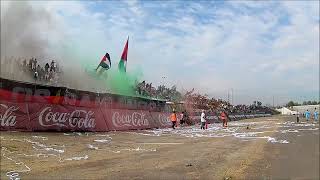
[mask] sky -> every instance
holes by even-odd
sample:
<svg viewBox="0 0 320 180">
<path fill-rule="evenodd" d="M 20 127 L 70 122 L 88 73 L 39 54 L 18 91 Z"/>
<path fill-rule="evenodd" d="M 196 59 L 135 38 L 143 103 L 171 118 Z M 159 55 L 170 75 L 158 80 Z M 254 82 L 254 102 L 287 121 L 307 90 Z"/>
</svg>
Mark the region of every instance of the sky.
<svg viewBox="0 0 320 180">
<path fill-rule="evenodd" d="M 319 100 L 319 1 L 313 1 L 190 1 L 141 1 L 129 0 L 122 1 L 29 1 L 28 5 L 34 10 L 47 15 L 51 20 L 41 20 L 42 15 L 35 19 L 32 31 L 36 33 L 48 42 L 50 53 L 56 55 L 62 52 L 67 53 L 70 58 L 66 58 L 62 62 L 68 64 L 82 63 L 97 64 L 106 51 L 110 54 L 113 68 L 116 68 L 127 37 L 129 36 L 129 49 L 127 67 L 127 71 L 142 71 L 144 80 L 151 82 L 155 85 L 164 84 L 168 86 L 177 85 L 178 89 L 185 91 L 194 88 L 198 92 L 217 98 L 227 99 L 227 94 L 233 89 L 233 100 L 235 104 L 244 103 L 248 104 L 257 99 L 265 104 L 282 104 L 292 100 L 296 101 Z M 6 1 L 1 1 L 1 16 L 9 10 L 10 3 Z M 19 1 L 17 6 L 26 6 L 25 2 Z M 2 24 L 6 19 L 1 18 Z M 23 22 L 24 17 L 18 20 Z"/>
</svg>

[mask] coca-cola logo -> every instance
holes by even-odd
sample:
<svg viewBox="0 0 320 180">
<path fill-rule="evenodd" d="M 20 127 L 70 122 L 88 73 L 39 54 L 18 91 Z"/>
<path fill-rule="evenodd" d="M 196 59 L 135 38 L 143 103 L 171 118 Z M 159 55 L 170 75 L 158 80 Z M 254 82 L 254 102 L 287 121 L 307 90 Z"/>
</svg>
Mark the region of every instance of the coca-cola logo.
<svg viewBox="0 0 320 180">
<path fill-rule="evenodd" d="M 159 119 L 159 123 L 164 126 L 171 124 L 171 122 L 168 115 L 164 114 L 159 114 L 158 119 Z"/>
<path fill-rule="evenodd" d="M 94 128 L 96 124 L 93 116 L 95 112 L 83 110 L 75 110 L 69 113 L 67 113 L 53 112 L 51 107 L 45 107 L 41 112 L 39 116 L 39 124 L 44 127 L 56 126 L 65 127 L 69 126 L 73 128 Z"/>
<path fill-rule="evenodd" d="M 149 122 L 148 119 L 145 118 L 145 114 L 143 113 L 134 112 L 130 114 L 121 114 L 118 112 L 114 112 L 112 116 L 112 122 L 115 127 L 122 127 L 126 126 L 130 127 L 131 126 L 138 127 L 149 126 Z"/>
<path fill-rule="evenodd" d="M 0 114 L 0 121 L 1 126 L 3 126 L 10 127 L 15 126 L 16 122 L 16 117 L 17 116 L 13 115 L 14 111 L 18 110 L 20 108 L 18 107 L 12 106 L 8 107 L 8 106 L 4 104 L 0 104 L 0 107 L 4 108 L 5 110 L 3 114 Z"/>
</svg>

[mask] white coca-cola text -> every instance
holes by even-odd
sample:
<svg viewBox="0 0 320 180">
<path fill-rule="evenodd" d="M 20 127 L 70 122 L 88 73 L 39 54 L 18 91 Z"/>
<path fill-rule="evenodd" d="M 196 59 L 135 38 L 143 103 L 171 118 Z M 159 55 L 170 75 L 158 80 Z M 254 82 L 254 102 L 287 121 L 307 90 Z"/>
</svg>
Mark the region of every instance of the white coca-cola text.
<svg viewBox="0 0 320 180">
<path fill-rule="evenodd" d="M 159 114 L 159 116 L 158 116 L 160 124 L 164 126 L 171 124 L 171 122 L 168 115 L 164 114 Z"/>
<path fill-rule="evenodd" d="M 9 127 L 15 126 L 16 122 L 16 117 L 17 116 L 13 115 L 14 111 L 18 110 L 20 108 L 18 107 L 12 106 L 8 107 L 8 106 L 4 104 L 0 104 L 0 107 L 4 108 L 5 110 L 3 114 L 0 114 L 0 121 L 1 126 L 8 126 L 6 127 L 11 126 Z"/>
<path fill-rule="evenodd" d="M 55 126 L 59 126 L 64 127 L 69 126 L 73 128 L 94 128 L 96 124 L 93 116 L 95 112 L 83 110 L 75 110 L 70 113 L 67 113 L 53 112 L 51 107 L 45 107 L 41 112 L 39 116 L 39 124 L 44 127 Z"/>
<path fill-rule="evenodd" d="M 138 127 L 144 127 L 149 125 L 149 123 L 148 119 L 145 118 L 145 114 L 143 113 L 134 112 L 130 114 L 125 114 L 127 113 L 121 114 L 118 112 L 114 112 L 112 116 L 112 122 L 115 127 L 131 126 Z"/>
</svg>

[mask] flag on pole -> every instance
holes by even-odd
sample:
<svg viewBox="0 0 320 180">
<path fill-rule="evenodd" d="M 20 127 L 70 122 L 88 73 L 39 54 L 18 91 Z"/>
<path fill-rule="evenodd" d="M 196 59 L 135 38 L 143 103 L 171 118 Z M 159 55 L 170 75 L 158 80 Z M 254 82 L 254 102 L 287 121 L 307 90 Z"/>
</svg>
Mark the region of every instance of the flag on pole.
<svg viewBox="0 0 320 180">
<path fill-rule="evenodd" d="M 111 61 L 110 56 L 107 52 L 105 55 L 101 60 L 97 68 L 96 67 L 96 71 L 98 70 L 100 66 L 106 70 L 110 69 L 111 67 Z"/>
<path fill-rule="evenodd" d="M 120 72 L 126 72 L 127 60 L 128 49 L 128 45 L 129 37 L 128 38 L 124 48 L 121 58 L 118 65 L 118 68 Z"/>
</svg>

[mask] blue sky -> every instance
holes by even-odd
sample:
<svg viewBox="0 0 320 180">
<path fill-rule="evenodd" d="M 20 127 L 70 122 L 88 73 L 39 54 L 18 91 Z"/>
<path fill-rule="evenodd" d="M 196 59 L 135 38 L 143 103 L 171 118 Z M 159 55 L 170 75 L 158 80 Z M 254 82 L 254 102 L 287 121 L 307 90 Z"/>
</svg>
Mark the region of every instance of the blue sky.
<svg viewBox="0 0 320 180">
<path fill-rule="evenodd" d="M 142 70 L 145 79 L 156 84 L 177 85 L 179 89 L 185 90 L 194 88 L 199 92 L 208 94 L 213 97 L 226 99 L 228 90 L 234 89 L 234 103 L 249 103 L 255 100 L 260 100 L 266 103 L 272 104 L 272 96 L 276 98 L 276 103 L 283 103 L 291 99 L 299 101 L 314 99 L 318 101 L 319 93 L 319 1 L 262 1 L 258 2 L 248 1 L 143 1 L 128 0 L 130 1 L 71 1 L 31 2 L 34 8 L 41 8 L 47 10 L 55 21 L 55 28 L 51 30 L 53 35 L 51 41 L 52 47 L 62 46 L 71 47 L 75 50 L 75 56 L 85 59 L 89 63 L 95 63 L 105 51 L 109 51 L 113 63 L 118 63 L 126 38 L 130 35 L 128 62 L 128 71 Z"/>
</svg>

